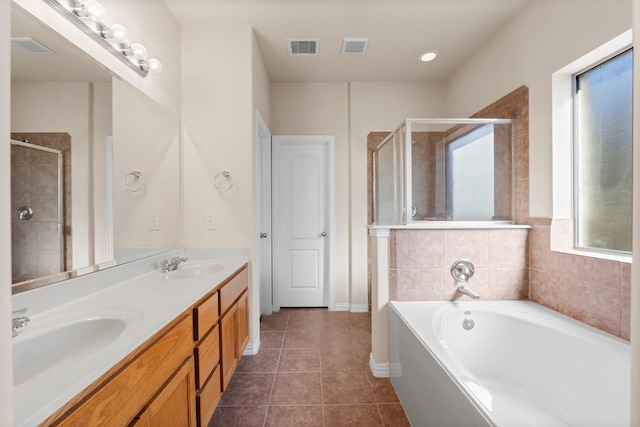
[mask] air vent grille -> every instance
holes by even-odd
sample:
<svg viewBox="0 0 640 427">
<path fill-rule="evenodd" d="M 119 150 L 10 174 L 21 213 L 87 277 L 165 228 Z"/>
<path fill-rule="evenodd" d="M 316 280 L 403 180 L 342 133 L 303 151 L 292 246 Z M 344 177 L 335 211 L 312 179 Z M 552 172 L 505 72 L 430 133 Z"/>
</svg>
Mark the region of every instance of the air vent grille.
<svg viewBox="0 0 640 427">
<path fill-rule="evenodd" d="M 319 39 L 298 39 L 288 38 L 287 41 L 288 47 L 288 51 L 290 56 L 314 56 L 318 55 Z"/>
<path fill-rule="evenodd" d="M 35 54 L 52 54 L 56 53 L 38 41 L 30 37 L 11 37 L 11 41 L 17 45 L 24 49 L 30 53 Z"/>
<path fill-rule="evenodd" d="M 343 38 L 342 54 L 365 54 L 367 50 L 369 39 L 367 38 Z"/>
</svg>

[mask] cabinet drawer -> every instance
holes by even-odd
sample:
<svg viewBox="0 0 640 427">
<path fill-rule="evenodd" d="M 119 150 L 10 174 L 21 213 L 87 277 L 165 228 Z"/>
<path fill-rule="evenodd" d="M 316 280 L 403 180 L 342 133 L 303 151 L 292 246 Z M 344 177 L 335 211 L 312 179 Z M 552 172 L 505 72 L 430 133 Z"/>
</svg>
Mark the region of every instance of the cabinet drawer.
<svg viewBox="0 0 640 427">
<path fill-rule="evenodd" d="M 219 315 L 218 310 L 218 293 L 216 292 L 200 304 L 194 309 L 194 339 L 198 341 L 217 323 Z"/>
<path fill-rule="evenodd" d="M 198 422 L 198 426 L 202 427 L 207 426 L 213 415 L 221 397 L 221 379 L 219 370 L 220 366 L 218 365 L 213 374 L 203 388 L 198 393 L 196 397 L 196 409 Z"/>
<path fill-rule="evenodd" d="M 224 314 L 238 298 L 242 293 L 242 292 L 248 288 L 248 270 L 245 266 L 239 273 L 226 284 L 222 288 L 220 291 L 220 300 L 221 314 Z"/>
<path fill-rule="evenodd" d="M 196 388 L 200 388 L 211 374 L 214 368 L 218 365 L 220 357 L 219 332 L 219 328 L 217 326 L 207 335 L 206 335 L 203 341 L 195 347 L 196 369 Z"/>
</svg>

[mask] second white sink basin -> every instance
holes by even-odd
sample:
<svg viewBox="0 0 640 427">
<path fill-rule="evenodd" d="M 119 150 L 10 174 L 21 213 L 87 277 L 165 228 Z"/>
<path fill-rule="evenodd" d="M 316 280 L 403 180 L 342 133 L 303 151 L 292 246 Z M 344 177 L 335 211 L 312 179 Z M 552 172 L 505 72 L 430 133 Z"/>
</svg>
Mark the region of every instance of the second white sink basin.
<svg viewBox="0 0 640 427">
<path fill-rule="evenodd" d="M 127 316 L 107 317 L 76 319 L 48 327 L 41 327 L 42 331 L 26 332 L 30 325 L 18 331 L 18 336 L 13 344 L 13 362 L 14 386 L 20 385 L 34 378 L 65 366 L 70 366 L 85 359 L 103 349 L 116 340 L 130 325 L 132 318 Z M 46 324 L 51 322 L 46 320 L 42 320 L 38 322 Z M 37 324 L 34 328 L 39 329 Z"/>
</svg>

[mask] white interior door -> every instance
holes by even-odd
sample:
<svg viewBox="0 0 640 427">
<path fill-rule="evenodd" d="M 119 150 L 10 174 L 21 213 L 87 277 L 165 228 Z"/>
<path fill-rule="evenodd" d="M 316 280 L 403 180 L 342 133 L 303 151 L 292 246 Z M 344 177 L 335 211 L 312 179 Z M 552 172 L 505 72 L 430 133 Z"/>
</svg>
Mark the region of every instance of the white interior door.
<svg viewBox="0 0 640 427">
<path fill-rule="evenodd" d="M 331 217 L 330 200 L 332 177 L 332 159 L 333 137 L 321 136 L 274 136 L 273 141 L 273 240 L 274 252 L 273 275 L 275 296 L 274 307 L 328 307 L 329 295 L 331 233 Z"/>
</svg>

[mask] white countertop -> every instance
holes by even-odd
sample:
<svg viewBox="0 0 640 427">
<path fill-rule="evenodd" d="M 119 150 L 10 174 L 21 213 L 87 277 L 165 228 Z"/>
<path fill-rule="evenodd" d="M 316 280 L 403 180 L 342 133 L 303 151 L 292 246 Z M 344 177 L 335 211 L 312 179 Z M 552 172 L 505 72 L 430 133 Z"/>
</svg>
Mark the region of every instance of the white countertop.
<svg viewBox="0 0 640 427">
<path fill-rule="evenodd" d="M 207 276 L 175 280 L 167 279 L 171 273 L 163 274 L 158 269 L 127 279 L 122 279 L 99 290 L 50 309 L 29 316 L 31 320 L 30 324 L 19 330 L 19 335 L 14 340 L 14 344 L 41 333 L 52 323 L 71 322 L 77 319 L 97 318 L 115 316 L 126 319 L 128 325 L 118 338 L 100 351 L 67 366 L 63 363 L 36 378 L 14 387 L 14 423 L 18 426 L 36 426 L 187 309 L 248 261 L 248 251 L 240 249 L 220 250 L 187 249 L 182 250 L 190 259 L 188 263 L 201 261 L 214 262 L 222 266 L 221 270 Z M 17 294 L 14 299 L 19 296 L 19 305 L 30 308 L 30 301 L 37 305 L 37 299 L 44 297 L 35 290 L 29 295 Z M 76 280 L 92 281 L 91 274 Z M 54 285 L 45 291 L 51 294 Z"/>
</svg>

